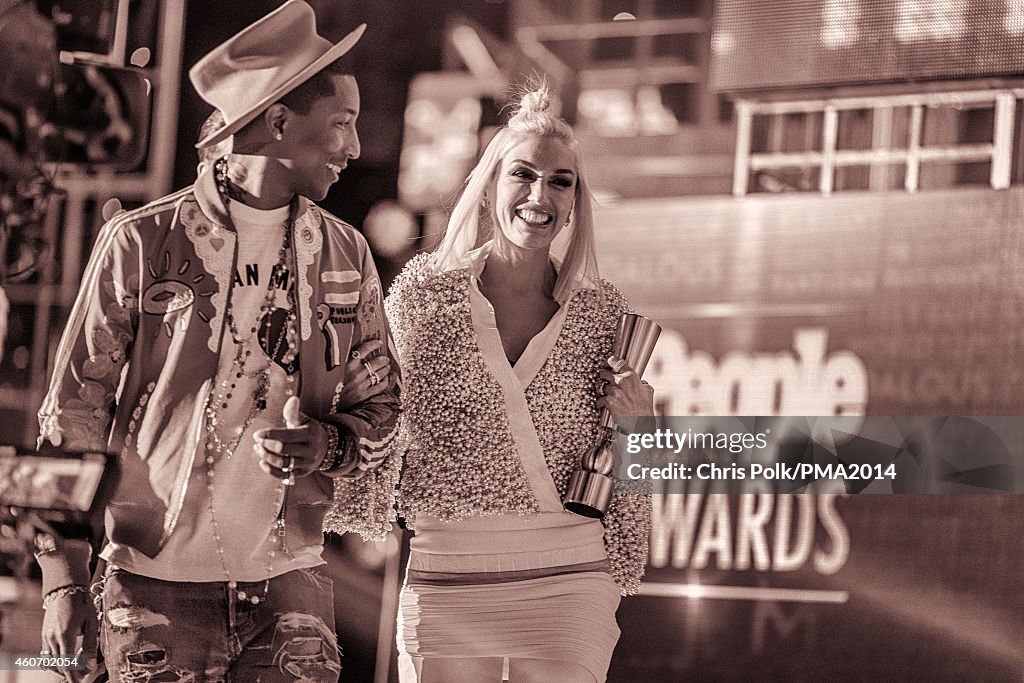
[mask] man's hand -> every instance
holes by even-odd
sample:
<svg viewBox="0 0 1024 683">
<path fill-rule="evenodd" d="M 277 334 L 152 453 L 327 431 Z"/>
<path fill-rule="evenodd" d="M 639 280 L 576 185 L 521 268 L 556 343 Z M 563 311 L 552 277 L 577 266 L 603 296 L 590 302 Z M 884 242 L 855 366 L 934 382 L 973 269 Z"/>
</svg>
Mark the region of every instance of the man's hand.
<svg viewBox="0 0 1024 683">
<path fill-rule="evenodd" d="M 351 351 L 344 372 L 344 384 L 338 403 L 338 412 L 348 412 L 350 408 L 370 398 L 383 392 L 390 386 L 392 379 L 390 372 L 390 358 L 382 352 L 384 343 L 376 339 L 369 339 Z M 372 369 L 373 375 L 369 374 Z"/>
<path fill-rule="evenodd" d="M 253 435 L 256 444 L 254 450 L 260 461 L 260 468 L 277 478 L 294 483 L 294 476 L 307 476 L 317 471 L 325 456 L 328 443 L 327 433 L 318 421 L 309 418 L 301 412 L 299 398 L 293 395 L 285 402 L 282 417 L 286 427 L 256 430 Z"/>
<path fill-rule="evenodd" d="M 82 636 L 81 648 L 86 662 L 87 671 L 61 670 L 67 682 L 76 683 L 97 667 L 97 637 L 98 623 L 96 611 L 87 592 L 75 592 L 69 594 L 59 595 L 50 602 L 44 613 L 42 629 L 42 645 L 41 652 L 60 657 L 74 657 L 78 652 L 77 639 Z"/>
</svg>

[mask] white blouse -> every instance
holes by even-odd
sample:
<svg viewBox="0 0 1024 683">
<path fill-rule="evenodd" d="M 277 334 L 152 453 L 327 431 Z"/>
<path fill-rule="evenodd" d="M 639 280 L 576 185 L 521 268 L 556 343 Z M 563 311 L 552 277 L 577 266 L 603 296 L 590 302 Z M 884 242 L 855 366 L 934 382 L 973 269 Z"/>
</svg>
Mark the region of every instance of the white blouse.
<svg viewBox="0 0 1024 683">
<path fill-rule="evenodd" d="M 604 529 L 601 522 L 564 511 L 561 500 L 545 461 L 543 450 L 529 411 L 525 391 L 546 361 L 561 331 L 567 311 L 564 301 L 545 327 L 533 337 L 514 367 L 506 358 L 496 323 L 493 307 L 480 290 L 479 278 L 491 247 L 489 243 L 470 254 L 470 266 L 474 272 L 469 291 L 472 320 L 478 344 L 488 369 L 501 387 L 513 439 L 529 484 L 539 504 L 540 512 L 524 515 L 513 514 L 473 517 L 448 523 L 427 515 L 416 515 L 416 534 L 411 541 L 410 570 L 430 572 L 501 572 L 529 570 L 603 561 L 607 559 L 603 539 Z"/>
</svg>

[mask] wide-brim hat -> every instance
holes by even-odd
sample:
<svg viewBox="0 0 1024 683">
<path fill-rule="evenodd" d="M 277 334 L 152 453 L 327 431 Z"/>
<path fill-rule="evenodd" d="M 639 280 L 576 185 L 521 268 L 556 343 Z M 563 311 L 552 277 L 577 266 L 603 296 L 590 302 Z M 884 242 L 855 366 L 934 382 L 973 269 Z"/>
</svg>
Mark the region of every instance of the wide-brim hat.
<svg viewBox="0 0 1024 683">
<path fill-rule="evenodd" d="M 313 8 L 301 0 L 290 0 L 276 10 L 252 24 L 208 53 L 189 70 L 190 79 L 200 96 L 223 113 L 225 124 L 194 145 L 199 148 L 215 144 L 232 135 L 253 120 L 269 106 L 349 51 L 358 42 L 367 25 L 361 24 L 338 43 L 334 44 L 317 33 Z"/>
</svg>

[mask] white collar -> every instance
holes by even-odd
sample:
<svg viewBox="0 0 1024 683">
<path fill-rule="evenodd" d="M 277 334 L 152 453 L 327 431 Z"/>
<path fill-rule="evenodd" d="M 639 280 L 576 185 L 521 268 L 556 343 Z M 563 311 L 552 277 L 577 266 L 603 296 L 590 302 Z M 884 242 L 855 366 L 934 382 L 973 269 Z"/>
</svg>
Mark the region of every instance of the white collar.
<svg viewBox="0 0 1024 683">
<path fill-rule="evenodd" d="M 485 263 L 493 248 L 494 241 L 493 239 L 486 242 L 481 246 L 467 253 L 461 265 L 450 270 L 461 270 L 468 269 L 473 278 L 478 281 L 484 269 Z M 596 284 L 589 279 L 583 278 L 571 288 L 568 296 L 563 300 L 558 301 L 559 305 L 564 305 L 579 289 L 597 289 Z M 563 261 L 552 255 L 550 260 L 555 269 L 556 274 L 560 274 Z"/>
</svg>

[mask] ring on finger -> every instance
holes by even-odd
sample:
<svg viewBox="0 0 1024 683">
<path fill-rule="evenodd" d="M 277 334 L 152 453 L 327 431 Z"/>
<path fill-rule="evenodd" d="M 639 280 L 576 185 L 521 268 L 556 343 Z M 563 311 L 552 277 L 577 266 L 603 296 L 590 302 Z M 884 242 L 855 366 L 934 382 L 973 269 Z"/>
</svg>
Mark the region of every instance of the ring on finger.
<svg viewBox="0 0 1024 683">
<path fill-rule="evenodd" d="M 283 485 L 288 486 L 294 485 L 295 481 L 294 473 L 294 462 L 292 457 L 288 456 L 285 463 L 285 467 L 282 468 L 282 472 L 286 473 L 287 477 L 282 481 Z"/>
<path fill-rule="evenodd" d="M 353 359 L 359 360 L 363 360 L 363 358 L 359 351 L 355 349 L 353 349 L 350 354 Z"/>
<path fill-rule="evenodd" d="M 367 360 L 361 360 L 362 363 L 368 375 L 370 382 L 371 386 L 375 385 L 380 382 L 380 377 L 372 367 Z"/>
</svg>

